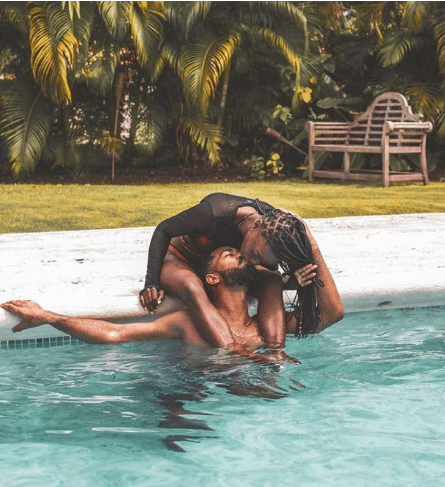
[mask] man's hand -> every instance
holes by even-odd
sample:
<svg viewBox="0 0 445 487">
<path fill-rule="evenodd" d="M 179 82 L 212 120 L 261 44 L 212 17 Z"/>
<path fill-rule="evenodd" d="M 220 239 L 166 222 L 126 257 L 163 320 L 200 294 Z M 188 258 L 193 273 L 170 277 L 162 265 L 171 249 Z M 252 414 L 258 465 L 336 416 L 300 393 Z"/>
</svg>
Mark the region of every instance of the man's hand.
<svg viewBox="0 0 445 487">
<path fill-rule="evenodd" d="M 301 363 L 298 359 L 290 356 L 283 351 L 283 349 L 273 349 L 268 352 L 268 356 L 276 359 L 282 361 L 288 362 L 295 365 L 300 365 Z"/>
<path fill-rule="evenodd" d="M 48 323 L 51 313 L 42 309 L 38 304 L 33 301 L 19 300 L 14 300 L 1 304 L 0 307 L 18 316 L 24 320 L 12 328 L 12 332 L 19 332 L 29 328 L 37 327 L 42 325 Z"/>
<path fill-rule="evenodd" d="M 151 313 L 155 311 L 159 304 L 164 300 L 165 294 L 163 290 L 158 291 L 156 288 L 152 287 L 150 288 L 144 288 L 139 294 L 139 299 L 142 306 Z"/>
</svg>

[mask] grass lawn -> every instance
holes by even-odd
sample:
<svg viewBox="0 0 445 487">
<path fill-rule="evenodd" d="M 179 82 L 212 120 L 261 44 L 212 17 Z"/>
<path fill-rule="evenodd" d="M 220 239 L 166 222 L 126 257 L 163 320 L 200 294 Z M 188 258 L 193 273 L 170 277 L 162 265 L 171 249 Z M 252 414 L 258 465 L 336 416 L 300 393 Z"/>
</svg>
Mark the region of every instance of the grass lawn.
<svg viewBox="0 0 445 487">
<path fill-rule="evenodd" d="M 296 212 L 304 218 L 319 218 L 362 215 L 445 212 L 445 183 L 434 183 L 424 186 L 420 183 L 400 183 L 384 188 L 377 184 L 329 183 L 318 182 L 313 185 L 302 181 L 287 180 L 270 182 L 238 182 L 150 184 L 141 186 L 131 185 L 100 185 L 0 184 L 0 233 L 40 232 L 69 230 L 151 226 L 172 215 L 199 202 L 206 195 L 213 192 L 225 192 L 258 198 L 278 207 L 282 207 Z"/>
</svg>

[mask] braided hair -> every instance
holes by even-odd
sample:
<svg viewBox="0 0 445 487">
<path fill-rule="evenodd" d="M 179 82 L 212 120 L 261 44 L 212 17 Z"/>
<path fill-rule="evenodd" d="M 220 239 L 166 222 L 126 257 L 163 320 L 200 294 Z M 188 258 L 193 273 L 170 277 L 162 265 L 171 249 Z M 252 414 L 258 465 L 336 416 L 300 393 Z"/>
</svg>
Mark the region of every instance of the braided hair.
<svg viewBox="0 0 445 487">
<path fill-rule="evenodd" d="M 301 338 L 314 333 L 319 323 L 319 312 L 317 286 L 323 284 L 316 277 L 311 284 L 303 287 L 298 286 L 294 273 L 297 269 L 314 262 L 311 245 L 303 222 L 291 214 L 278 209 L 272 210 L 263 210 L 262 232 L 271 247 L 272 251 L 280 259 L 280 266 L 285 274 L 290 275 L 292 288 L 298 290 L 290 309 L 297 319 L 296 335 Z"/>
</svg>

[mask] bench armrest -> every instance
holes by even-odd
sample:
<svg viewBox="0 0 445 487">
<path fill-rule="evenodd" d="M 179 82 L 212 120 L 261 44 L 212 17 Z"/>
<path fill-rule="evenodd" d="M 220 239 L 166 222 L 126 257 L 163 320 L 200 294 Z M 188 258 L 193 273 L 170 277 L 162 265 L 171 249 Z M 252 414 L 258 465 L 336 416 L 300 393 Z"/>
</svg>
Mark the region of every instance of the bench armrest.
<svg viewBox="0 0 445 487">
<path fill-rule="evenodd" d="M 422 132 L 430 132 L 433 130 L 433 126 L 431 122 L 395 122 L 387 121 L 384 125 L 384 132 L 387 133 L 404 130 Z"/>
<path fill-rule="evenodd" d="M 317 145 L 332 145 L 346 144 L 347 142 L 348 131 L 350 126 L 350 122 L 319 122 L 309 121 L 305 123 L 305 128 L 308 133 L 308 139 L 309 147 L 313 147 Z"/>
<path fill-rule="evenodd" d="M 305 124 L 305 128 L 309 133 L 310 129 L 315 130 L 325 130 L 334 129 L 332 130 L 341 129 L 347 129 L 352 124 L 349 122 L 323 122 L 307 121 Z"/>
</svg>

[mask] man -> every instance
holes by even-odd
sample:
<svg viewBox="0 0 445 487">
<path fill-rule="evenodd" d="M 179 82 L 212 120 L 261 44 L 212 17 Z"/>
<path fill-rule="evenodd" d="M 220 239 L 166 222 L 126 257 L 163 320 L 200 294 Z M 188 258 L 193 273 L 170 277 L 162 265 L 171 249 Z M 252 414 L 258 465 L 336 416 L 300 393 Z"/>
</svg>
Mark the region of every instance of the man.
<svg viewBox="0 0 445 487">
<path fill-rule="evenodd" d="M 121 325 L 94 319 L 78 318 L 56 314 L 41 308 L 38 304 L 31 301 L 11 301 L 0 305 L 2 308 L 23 318 L 22 322 L 13 327 L 13 332 L 20 332 L 26 329 L 48 324 L 65 333 L 89 343 L 116 343 L 173 339 L 181 339 L 186 342 L 204 346 L 208 345 L 195 326 L 188 311 L 183 310 L 163 316 L 156 320 L 148 323 L 132 323 Z M 231 328 L 235 343 L 229 348 L 233 351 L 249 357 L 272 362 L 268 357 L 252 352 L 264 343 L 258 329 L 256 317 L 250 317 L 248 311 L 248 288 L 254 283 L 256 269 L 243 258 L 238 250 L 231 247 L 220 247 L 213 251 L 203 265 L 202 278 L 213 303 Z M 299 270 L 299 283 L 303 286 L 310 284 L 315 276 L 316 265 L 309 265 Z M 288 320 L 286 332 L 290 333 L 295 332 L 297 320 L 293 319 Z M 323 327 L 328 326 L 339 319 L 331 315 L 329 323 L 324 322 Z M 288 358 L 281 351 L 276 358 Z"/>
</svg>

